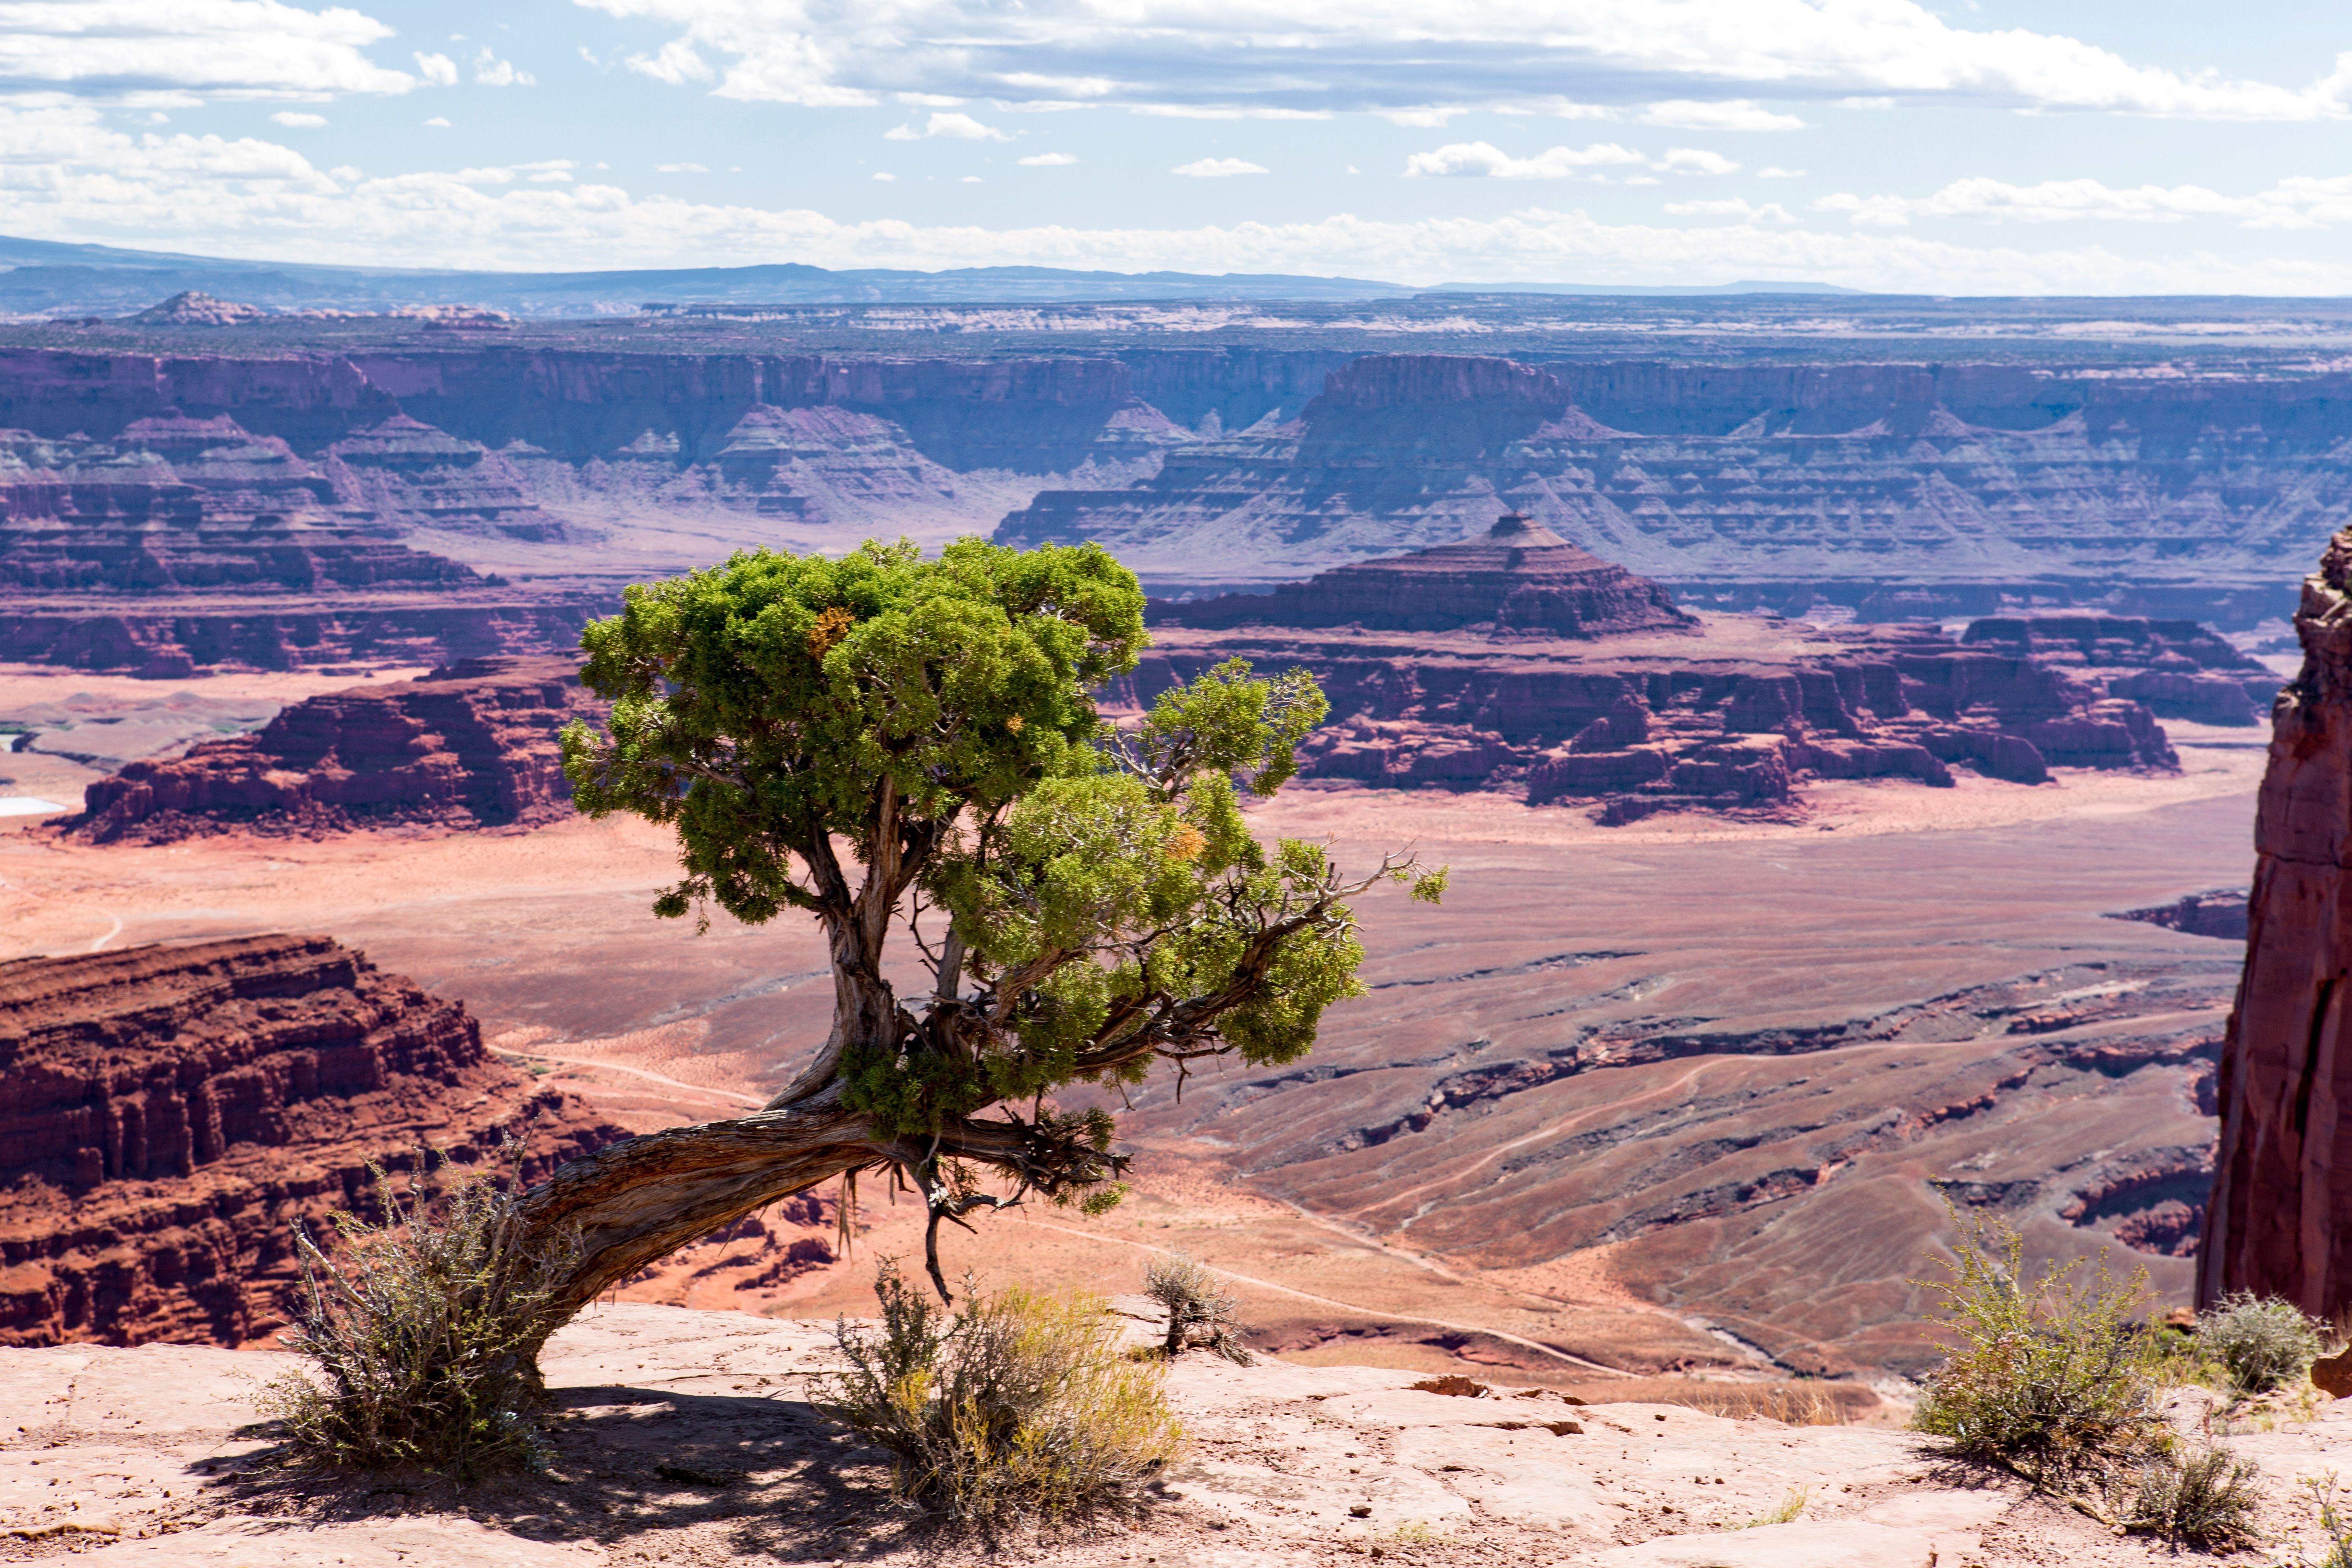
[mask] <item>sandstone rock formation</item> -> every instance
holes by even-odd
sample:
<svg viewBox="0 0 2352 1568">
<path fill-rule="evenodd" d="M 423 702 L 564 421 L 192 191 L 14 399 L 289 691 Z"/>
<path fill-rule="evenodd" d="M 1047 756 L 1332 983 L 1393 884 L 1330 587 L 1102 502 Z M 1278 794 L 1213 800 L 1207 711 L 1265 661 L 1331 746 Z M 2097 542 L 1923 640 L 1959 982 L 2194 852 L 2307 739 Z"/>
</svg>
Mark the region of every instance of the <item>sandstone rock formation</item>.
<svg viewBox="0 0 2352 1568">
<path fill-rule="evenodd" d="M 2037 648 L 1969 645 L 1919 627 L 1825 628 L 1748 616 L 1685 616 L 1661 589 L 1560 543 L 1512 518 L 1484 540 L 1338 569 L 1272 594 L 1153 605 L 1154 640 L 1125 693 L 1136 705 L 1234 655 L 1272 669 L 1304 664 L 1324 682 L 1333 719 L 1303 747 L 1305 774 L 1391 785 L 1517 789 L 1531 802 L 1594 801 L 1612 824 L 1674 808 L 1782 807 L 1804 778 L 1903 777 L 1948 786 L 1953 763 L 2014 783 L 2045 783 L 2052 766 L 2163 769 L 2179 765 L 2161 728 L 2139 701 L 2109 696 Z"/>
<path fill-rule="evenodd" d="M 2221 1068 L 2221 1146 L 2198 1277 L 2200 1303 L 2240 1289 L 2277 1296 L 2323 1318 L 2352 1306 L 2352 1040 L 2347 1040 L 2347 994 L 2352 983 L 2352 531 L 2336 534 L 2305 585 L 2295 625 L 2305 653 L 2301 673 L 2277 695 L 2267 770 L 2259 799 L 2246 959 Z"/>
<path fill-rule="evenodd" d="M 2284 614 L 2273 583 L 2347 519 L 2352 488 L 2337 456 L 2352 427 L 2342 380 L 2079 375 L 2023 363 L 1709 365 L 1637 361 L 1526 363 L 1425 355 L 1373 355 L 1348 364 L 1293 422 L 1178 447 L 1153 478 L 1129 485 L 1048 490 L 1002 525 L 1003 541 L 1097 540 L 1159 583 L 1263 583 L 1457 537 L 1501 500 L 1606 558 L 1669 584 L 1687 607 L 1802 609 L 1823 601 L 1855 607 L 1863 619 L 2001 614 L 2005 602 L 2105 607 L 2137 615 Z"/>
<path fill-rule="evenodd" d="M 418 680 L 363 685 L 311 698 L 281 710 L 257 733 L 202 743 L 177 758 L 137 762 L 88 786 L 79 830 L 100 843 L 127 838 L 163 841 L 232 828 L 295 833 L 400 822 L 457 827 L 529 826 L 568 815 L 571 789 L 561 769 L 557 733 L 574 718 L 600 718 L 604 709 L 581 684 L 576 661 L 486 658 L 439 668 Z"/>
<path fill-rule="evenodd" d="M 0 964 L 0 1343 L 249 1342 L 280 1321 L 277 1295 L 294 1278 L 289 1226 L 364 1203 L 370 1161 L 398 1169 L 421 1141 L 464 1161 L 491 1154 L 504 1128 L 529 1131 L 528 1175 L 626 1134 L 489 1058 L 464 1005 L 432 996 L 325 937 L 266 936 Z"/>
<path fill-rule="evenodd" d="M 1977 619 L 1967 627 L 1960 639 L 1965 646 L 2029 655 L 2040 661 L 2098 681 L 2109 695 L 2141 701 L 2159 717 L 2228 726 L 2254 725 L 2267 710 L 2281 683 L 2276 672 L 2197 622 L 2108 616 L 2041 614 Z"/>
<path fill-rule="evenodd" d="M 1249 624 L 1304 627 L 1354 626 L 1377 630 L 1449 631 L 1477 625 L 1500 634 L 1523 633 L 1575 638 L 1696 626 L 1664 588 L 1593 555 L 1517 513 L 1505 515 L 1482 535 L 1368 564 L 1339 568 L 1264 595 L 1243 595 L 1154 606 L 1153 622 L 1213 629 Z"/>
</svg>

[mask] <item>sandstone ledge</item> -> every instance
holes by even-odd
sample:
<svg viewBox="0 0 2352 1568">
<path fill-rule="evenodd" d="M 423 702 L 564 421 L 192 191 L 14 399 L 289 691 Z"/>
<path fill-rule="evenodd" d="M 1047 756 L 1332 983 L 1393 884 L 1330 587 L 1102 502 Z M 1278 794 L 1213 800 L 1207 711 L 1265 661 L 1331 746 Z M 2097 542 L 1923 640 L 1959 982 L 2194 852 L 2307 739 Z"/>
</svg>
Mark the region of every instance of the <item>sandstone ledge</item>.
<svg viewBox="0 0 2352 1568">
<path fill-rule="evenodd" d="M 23 1424 L 0 1435 L 0 1528 L 100 1544 L 94 1563 L 277 1568 L 339 1562 L 358 1568 L 429 1562 L 442 1568 L 593 1568 L 630 1562 L 1001 1562 L 1002 1552 L 935 1546 L 903 1534 L 879 1500 L 880 1465 L 814 1416 L 807 1381 L 831 1364 L 829 1326 L 625 1304 L 593 1310 L 552 1341 L 545 1362 L 560 1417 L 554 1475 L 457 1498 L 418 1485 L 288 1488 L 256 1461 L 251 1382 L 288 1367 L 283 1357 L 178 1346 L 0 1351 L 0 1386 Z M 1966 1562 L 2003 1568 L 2064 1561 L 2092 1568 L 2166 1561 L 2158 1545 L 2115 1537 L 2009 1481 L 1933 1462 L 1906 1433 L 1724 1419 L 1671 1405 L 1597 1404 L 1573 1409 L 1545 1394 L 1446 1397 L 1410 1389 L 1411 1374 L 1369 1368 L 1232 1367 L 1197 1356 L 1179 1364 L 1171 1385 L 1192 1440 L 1147 1525 L 1024 1547 L 1024 1559 L 1054 1563 L 1307 1564 L 1380 1555 L 1439 1565 L 1512 1560 L 1567 1568 L 1927 1568 Z M 2266 1525 L 2289 1529 L 2294 1479 L 2352 1437 L 2352 1405 L 2333 1405 L 2312 1421 L 2232 1441 L 2263 1468 Z M 1801 1488 L 1807 1502 L 1796 1522 L 1741 1530 Z"/>
</svg>

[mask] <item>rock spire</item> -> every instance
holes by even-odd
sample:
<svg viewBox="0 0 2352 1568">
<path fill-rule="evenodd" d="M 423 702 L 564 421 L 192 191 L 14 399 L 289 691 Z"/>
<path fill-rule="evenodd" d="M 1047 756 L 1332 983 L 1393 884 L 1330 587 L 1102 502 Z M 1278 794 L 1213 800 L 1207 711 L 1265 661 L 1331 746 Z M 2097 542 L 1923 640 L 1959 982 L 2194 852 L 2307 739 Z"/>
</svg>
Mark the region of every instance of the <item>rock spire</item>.
<svg viewBox="0 0 2352 1568">
<path fill-rule="evenodd" d="M 2301 673 L 2278 694 L 2255 830 L 2256 864 L 2250 899 L 2248 950 L 2220 1068 L 2221 1142 L 2198 1271 L 2200 1305 L 2238 1290 L 2281 1297 L 2321 1317 L 2352 1305 L 2352 1044 L 2347 1044 L 2347 993 L 2352 991 L 2352 529 L 2334 536 L 2315 574 L 2305 579 L 2295 625 L 2305 654 Z"/>
</svg>

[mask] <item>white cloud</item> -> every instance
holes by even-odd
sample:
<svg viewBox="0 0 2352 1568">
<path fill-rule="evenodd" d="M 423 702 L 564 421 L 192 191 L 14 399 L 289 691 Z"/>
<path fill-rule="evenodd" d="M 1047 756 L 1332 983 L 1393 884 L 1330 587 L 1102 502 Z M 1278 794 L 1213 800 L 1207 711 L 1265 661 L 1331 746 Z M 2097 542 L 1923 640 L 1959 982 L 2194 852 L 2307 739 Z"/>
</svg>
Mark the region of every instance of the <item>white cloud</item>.
<svg viewBox="0 0 2352 1568">
<path fill-rule="evenodd" d="M 1708 131 L 1749 132 L 1793 131 L 1805 128 L 1807 121 L 1797 116 L 1766 110 L 1749 99 L 1711 102 L 1684 100 L 1650 103 L 1637 118 L 1643 123 L 1654 126 Z"/>
<path fill-rule="evenodd" d="M 1015 161 L 1022 166 L 1042 167 L 1055 167 L 1074 165 L 1080 161 L 1075 155 L 1065 153 L 1055 152 L 1025 156 Z"/>
<path fill-rule="evenodd" d="M 66 5 L 54 0 L 7 0 L 0 5 L 0 89 L 47 89 L 110 98 L 182 89 L 232 98 L 320 99 L 344 92 L 400 93 L 417 86 L 415 78 L 375 65 L 363 50 L 392 37 L 390 26 L 343 5 L 311 11 L 277 0 L 104 0 Z"/>
<path fill-rule="evenodd" d="M 1459 106 L 1423 106 L 1405 108 L 1383 109 L 1374 111 L 1392 123 L 1402 126 L 1416 128 L 1442 128 L 1454 118 L 1470 111 Z"/>
<path fill-rule="evenodd" d="M 423 123 L 425 127 L 446 129 L 451 127 L 451 122 L 446 117 L 436 116 L 425 120 Z"/>
<path fill-rule="evenodd" d="M 1145 104 L 1132 106 L 1135 112 L 1148 117 L 1221 121 L 1256 120 L 1303 121 L 1319 121 L 1333 119 L 1333 111 L 1260 105 L 1242 106 L 1222 106 Z"/>
<path fill-rule="evenodd" d="M 536 184 L 516 167 L 482 167 L 348 181 L 314 168 L 298 151 L 258 140 L 119 131 L 93 104 L 0 105 L 0 234 L 317 262 L 524 269 L 749 264 L 785 254 L 822 266 L 940 268 L 1001 265 L 1370 276 L 1409 284 L 1514 279 L 1706 283 L 1752 276 L 1805 278 L 1905 293 L 2352 295 L 2352 252 L 2337 247 L 2305 258 L 2267 248 L 2241 262 L 2184 245 L 2129 257 L 2091 242 L 2056 248 L 1958 242 L 1898 230 L 1823 230 L 1757 223 L 1606 224 L 1582 213 L 1530 205 L 1490 220 L 1378 221 L 1339 213 L 1284 222 L 1172 227 L 989 226 L 839 220 L 818 212 L 635 195 L 614 184 Z M 2352 224 L 2352 178 L 2279 182 L 2275 199 L 2313 220 Z M 2018 237 L 2080 231 L 2015 228 Z"/>
<path fill-rule="evenodd" d="M 710 171 L 704 165 L 689 162 L 667 163 L 656 165 L 656 172 L 663 174 L 705 174 Z"/>
<path fill-rule="evenodd" d="M 1738 163 L 1708 151 L 1676 147 L 1656 160 L 1616 142 L 1596 142 L 1582 148 L 1555 147 L 1528 158 L 1515 158 L 1486 142 L 1448 144 L 1432 152 L 1412 154 L 1403 170 L 1407 177 L 1486 177 L 1509 179 L 1607 179 L 1594 171 L 1607 167 L 1640 166 L 1674 174 L 1720 174 L 1737 171 Z M 1627 184 L 1655 184 L 1654 180 L 1634 175 Z"/>
<path fill-rule="evenodd" d="M 1675 216 L 1734 217 L 1744 221 L 1790 224 L 1800 221 L 1778 203 L 1753 205 L 1742 198 L 1667 203 L 1664 210 Z"/>
<path fill-rule="evenodd" d="M 499 87 L 536 85 L 532 74 L 516 68 L 510 61 L 499 59 L 490 47 L 483 46 L 474 64 L 472 80 L 478 85 Z"/>
<path fill-rule="evenodd" d="M 713 69 L 690 45 L 683 40 L 670 40 L 652 56 L 639 54 L 629 57 L 625 62 L 629 69 L 673 86 L 682 85 L 689 80 L 699 81 L 712 79 Z"/>
<path fill-rule="evenodd" d="M 1432 152 L 1411 154 L 1403 171 L 1406 177 L 1486 177 L 1508 179 L 1573 179 L 1596 167 L 1647 163 L 1644 155 L 1615 143 L 1595 143 L 1579 150 L 1559 145 L 1528 159 L 1514 158 L 1486 142 L 1447 144 Z"/>
<path fill-rule="evenodd" d="M 1757 177 L 1769 179 L 1801 178 L 1804 176 L 1806 171 L 1790 169 L 1771 165 L 1768 165 L 1757 171 Z"/>
<path fill-rule="evenodd" d="M 961 177 L 960 183 L 974 184 L 984 183 L 982 177 L 977 175 L 969 174 Z"/>
<path fill-rule="evenodd" d="M 2111 49 L 2062 34 L 1955 25 L 1918 0 L 1473 0 L 1436 6 L 1421 0 L 1066 0 L 1037 5 L 954 0 L 576 0 L 614 16 L 670 26 L 680 42 L 724 59 L 719 95 L 817 105 L 871 103 L 908 90 L 966 98 L 1165 107 L 1422 111 L 1435 104 L 1495 108 L 1544 99 L 1571 76 L 1594 98 L 1649 98 L 1664 90 L 1697 103 L 1741 91 L 1771 98 L 1927 100 L 2202 118 L 2303 121 L 2344 118 L 2352 110 L 2352 54 L 2309 85 L 2293 86 L 2137 63 Z"/>
<path fill-rule="evenodd" d="M 2045 182 L 2027 186 L 1980 176 L 1954 181 L 1927 198 L 1841 193 L 1816 200 L 1813 210 L 1846 215 L 1858 226 L 1906 227 L 1916 218 L 1968 218 L 2039 224 L 2092 219 L 2147 223 L 2174 223 L 2218 217 L 2254 228 L 2315 228 L 2352 221 L 2352 176 L 2287 178 L 2254 195 L 2232 196 L 2197 185 L 2112 187 L 2092 179 Z"/>
<path fill-rule="evenodd" d="M 459 73 L 456 62 L 448 56 L 436 53 L 416 52 L 414 56 L 421 76 L 427 84 L 436 86 L 450 86 L 457 83 Z"/>
<path fill-rule="evenodd" d="M 319 114 L 297 111 L 278 111 L 269 117 L 275 123 L 293 129 L 308 129 L 324 127 L 329 123 L 326 118 Z"/>
<path fill-rule="evenodd" d="M 898 141 L 937 139 L 980 141 L 1005 141 L 1010 139 L 1003 132 L 961 112 L 933 112 L 920 131 L 908 124 L 902 124 L 884 133 L 885 139 Z"/>
<path fill-rule="evenodd" d="M 1171 172 L 1180 175 L 1200 178 L 1221 177 L 1266 174 L 1270 172 L 1266 167 L 1245 160 L 1229 158 L 1204 158 L 1174 167 Z"/>
<path fill-rule="evenodd" d="M 870 177 L 877 182 L 888 183 L 895 182 L 897 177 L 894 174 L 884 172 L 877 172 Z"/>
<path fill-rule="evenodd" d="M 1685 148 L 1673 148 L 1653 166 L 1668 173 L 1700 175 L 1721 175 L 1735 172 L 1740 164 L 1711 151 Z"/>
</svg>

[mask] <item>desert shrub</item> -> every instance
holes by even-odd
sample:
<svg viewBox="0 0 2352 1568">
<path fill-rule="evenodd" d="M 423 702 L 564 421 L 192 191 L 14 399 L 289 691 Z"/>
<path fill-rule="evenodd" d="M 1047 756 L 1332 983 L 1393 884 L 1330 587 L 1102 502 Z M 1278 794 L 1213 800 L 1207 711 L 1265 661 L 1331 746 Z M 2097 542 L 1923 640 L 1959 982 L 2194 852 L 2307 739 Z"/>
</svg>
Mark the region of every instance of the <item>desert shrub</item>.
<svg viewBox="0 0 2352 1568">
<path fill-rule="evenodd" d="M 1238 1341 L 1238 1326 L 1232 1321 L 1237 1299 L 1221 1292 L 1215 1275 L 1204 1266 L 1181 1252 L 1152 1260 L 1145 1273 L 1144 1294 L 1165 1308 L 1169 1314 L 1162 1351 L 1172 1359 L 1191 1344 L 1206 1348 L 1239 1365 L 1252 1365 L 1252 1357 Z"/>
<path fill-rule="evenodd" d="M 2230 1295 L 2198 1317 L 2194 1336 L 2200 1352 L 2220 1367 L 2235 1391 L 2246 1394 L 2263 1394 L 2302 1376 L 2324 1349 L 2321 1327 L 2287 1301 L 2241 1292 Z"/>
<path fill-rule="evenodd" d="M 418 1169 L 402 1192 L 380 1166 L 370 1165 L 380 1223 L 341 1211 L 331 1216 L 341 1258 L 332 1257 L 299 1225 L 294 1235 L 303 1283 L 293 1326 L 281 1337 L 311 1363 L 267 1385 L 264 1410 L 282 1423 L 295 1458 L 314 1465 L 379 1469 L 413 1467 L 468 1481 L 499 1472 L 539 1468 L 543 1453 L 533 1415 L 545 1396 L 534 1359 L 558 1319 L 551 1310 L 551 1289 L 572 1264 L 572 1238 L 528 1237 L 499 1174 L 481 1168 L 445 1166 L 437 1184 L 422 1173 L 431 1156 L 420 1149 Z"/>
<path fill-rule="evenodd" d="M 895 1495 L 956 1524 L 991 1531 L 1027 1521 L 1055 1523 L 1139 1509 L 1146 1484 L 1181 1449 L 1181 1431 L 1163 1395 L 1163 1369 L 1126 1356 L 1118 1323 L 1099 1299 L 1081 1294 L 1049 1296 L 1013 1288 L 990 1296 L 967 1289 L 963 1307 L 950 1317 L 886 1260 L 877 1271 L 880 1324 L 838 1323 L 835 1338 L 848 1367 L 817 1390 L 818 1407 L 893 1454 Z"/>
<path fill-rule="evenodd" d="M 1941 1325 L 1960 1342 L 1928 1376 L 1912 1423 L 1916 1429 L 1943 1438 L 1950 1454 L 2007 1468 L 2045 1490 L 2064 1491 L 2106 1479 L 2168 1447 L 2171 1435 L 2162 1412 L 2161 1351 L 2136 1319 L 2145 1294 L 2144 1275 L 2118 1285 L 2103 1260 L 2087 1271 L 2078 1262 L 2045 1271 L 2029 1285 L 2024 1277 L 2021 1242 L 2006 1224 L 1954 1214 L 1960 1238 L 1946 1280 L 1931 1286 L 1946 1299 Z"/>
<path fill-rule="evenodd" d="M 2205 1551 L 2228 1552 L 2256 1543 L 2255 1514 L 2259 1500 L 2259 1468 L 2216 1447 L 2189 1454 L 2168 1448 L 2153 1456 L 2141 1468 L 2118 1513 L 2126 1529 L 2159 1534 L 2176 1545 L 2187 1544 Z"/>
</svg>

